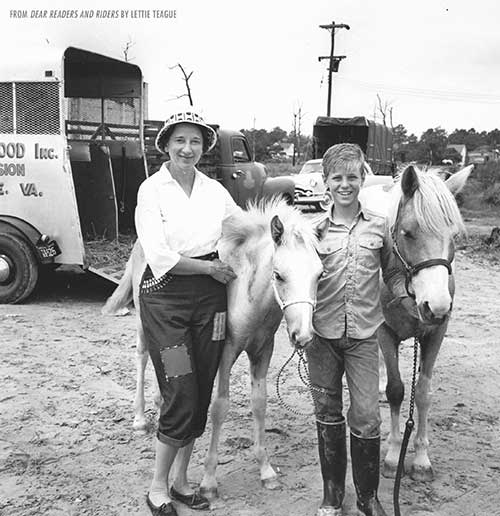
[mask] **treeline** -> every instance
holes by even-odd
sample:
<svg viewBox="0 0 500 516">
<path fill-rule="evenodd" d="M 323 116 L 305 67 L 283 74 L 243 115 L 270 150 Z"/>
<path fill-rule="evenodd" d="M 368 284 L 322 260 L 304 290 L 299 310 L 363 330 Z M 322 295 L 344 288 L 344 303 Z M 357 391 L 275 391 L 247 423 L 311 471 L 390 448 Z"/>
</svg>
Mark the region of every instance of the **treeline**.
<svg viewBox="0 0 500 516">
<path fill-rule="evenodd" d="M 408 162 L 413 161 L 418 163 L 439 164 L 445 159 L 449 159 L 456 163 L 460 162 L 461 157 L 456 150 L 447 148 L 450 144 L 464 144 L 469 152 L 481 147 L 487 147 L 491 149 L 500 148 L 500 129 L 478 132 L 474 129 L 456 129 L 448 134 L 442 127 L 428 128 L 419 138 L 414 134 L 409 134 L 404 125 L 400 124 L 393 128 L 394 148 L 394 160 L 402 162 Z M 270 131 L 263 129 L 242 129 L 241 132 L 247 137 L 256 160 L 265 162 L 279 159 L 279 153 L 283 150 L 284 144 L 291 143 L 295 144 L 295 158 L 297 162 L 302 162 L 312 157 L 312 137 L 308 135 L 297 134 L 293 131 L 287 132 L 279 127 L 276 127 Z"/>
<path fill-rule="evenodd" d="M 418 163 L 441 164 L 443 159 L 449 159 L 455 162 L 459 162 L 461 158 L 457 151 L 446 147 L 451 144 L 459 145 L 462 144 L 466 146 L 468 152 L 472 151 L 480 147 L 487 147 L 490 149 L 496 149 L 500 144 L 500 129 L 495 129 L 489 132 L 484 131 L 478 132 L 474 129 L 456 129 L 449 134 L 441 127 L 427 129 L 419 138 L 413 134 L 409 134 L 403 125 L 400 124 L 393 128 L 394 146 L 394 155 L 396 161 L 407 162 L 414 161 Z"/>
<path fill-rule="evenodd" d="M 297 134 L 293 131 L 288 133 L 279 127 L 276 127 L 270 132 L 264 129 L 241 129 L 241 131 L 246 137 L 251 147 L 256 161 L 266 162 L 273 159 L 277 160 L 280 152 L 284 148 L 282 144 L 293 143 L 295 147 L 295 159 L 298 161 L 303 161 L 310 159 L 311 147 L 311 137 L 301 134 Z"/>
</svg>

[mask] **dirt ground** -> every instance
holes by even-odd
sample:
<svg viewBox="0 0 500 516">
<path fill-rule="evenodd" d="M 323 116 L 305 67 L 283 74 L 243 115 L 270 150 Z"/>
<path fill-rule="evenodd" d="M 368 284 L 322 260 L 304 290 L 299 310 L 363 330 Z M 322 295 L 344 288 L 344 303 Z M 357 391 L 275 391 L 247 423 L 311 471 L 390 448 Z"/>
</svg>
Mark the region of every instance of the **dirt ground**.
<svg viewBox="0 0 500 516">
<path fill-rule="evenodd" d="M 0 318 L 1 387 L 0 394 L 0 515 L 149 515 L 144 498 L 152 472 L 155 413 L 152 400 L 152 369 L 149 364 L 147 373 L 148 413 L 151 423 L 148 435 L 135 435 L 131 429 L 134 386 L 134 316 L 115 318 L 101 316 L 100 309 L 111 289 L 95 278 L 60 273 L 46 282 L 25 305 L 3 305 Z M 457 253 L 457 292 L 454 315 L 435 370 L 434 401 L 430 418 L 430 453 L 437 478 L 429 483 L 415 483 L 405 476 L 401 488 L 402 515 L 479 516 L 500 515 L 500 415 L 499 300 L 500 272 L 498 250 L 485 256 L 466 245 Z M 283 325 L 277 335 L 276 351 L 272 361 L 268 387 L 267 446 L 274 465 L 280 470 L 281 490 L 265 491 L 260 485 L 257 465 L 252 454 L 252 420 L 249 407 L 249 381 L 246 356 L 239 359 L 232 374 L 232 404 L 221 442 L 221 463 L 217 471 L 221 496 L 209 514 L 216 516 L 313 516 L 320 501 L 321 487 L 313 417 L 290 414 L 278 402 L 274 384 L 279 368 L 291 352 Z M 285 398 L 306 413 L 311 407 L 306 389 L 300 386 L 294 366 L 288 367 L 285 376 Z M 203 459 L 208 445 L 208 432 L 198 442 L 192 462 L 191 477 L 194 484 L 201 480 Z M 379 494 L 388 514 L 392 514 L 392 480 L 382 478 Z M 407 389 L 410 377 L 411 342 L 404 343 L 400 358 Z M 356 515 L 352 481 L 348 473 L 345 515 Z M 483 235 L 491 229 L 492 221 L 484 223 L 469 217 L 467 224 Z M 383 436 L 387 436 L 389 425 L 388 405 L 382 402 Z M 191 514 L 190 509 L 178 506 L 180 516 Z M 402 410 L 406 419 L 407 400 Z"/>
</svg>

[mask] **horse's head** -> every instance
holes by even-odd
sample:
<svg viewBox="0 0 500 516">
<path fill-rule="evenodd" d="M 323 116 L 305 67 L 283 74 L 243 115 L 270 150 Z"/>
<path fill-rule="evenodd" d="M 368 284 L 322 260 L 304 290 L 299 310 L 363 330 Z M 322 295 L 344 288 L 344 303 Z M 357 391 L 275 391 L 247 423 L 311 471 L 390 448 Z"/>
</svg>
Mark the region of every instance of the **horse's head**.
<svg viewBox="0 0 500 516">
<path fill-rule="evenodd" d="M 316 301 L 316 294 L 318 281 L 323 271 L 323 266 L 316 250 L 317 241 L 322 228 L 316 231 L 305 220 L 298 224 L 296 219 L 293 223 L 286 219 L 283 223 L 278 214 L 271 219 L 271 234 L 274 245 L 272 283 L 276 299 L 284 313 L 289 337 L 293 345 L 297 347 L 305 347 L 313 338 L 312 316 Z"/>
<path fill-rule="evenodd" d="M 451 312 L 454 287 L 452 274 L 454 255 L 454 237 L 464 230 L 462 219 L 453 195 L 462 188 L 472 169 L 472 165 L 444 182 L 434 174 L 417 172 L 411 165 L 403 172 L 401 180 L 401 196 L 393 227 L 394 250 L 406 270 L 408 292 L 415 298 L 420 318 L 424 323 L 437 323 Z"/>
</svg>

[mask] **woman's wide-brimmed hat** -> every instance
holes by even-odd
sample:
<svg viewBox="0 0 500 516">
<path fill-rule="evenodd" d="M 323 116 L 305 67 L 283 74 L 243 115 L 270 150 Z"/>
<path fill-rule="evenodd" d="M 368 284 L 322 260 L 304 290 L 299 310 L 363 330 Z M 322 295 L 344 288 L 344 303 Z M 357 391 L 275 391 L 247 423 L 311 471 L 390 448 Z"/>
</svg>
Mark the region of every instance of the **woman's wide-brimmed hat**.
<svg viewBox="0 0 500 516">
<path fill-rule="evenodd" d="M 192 110 L 175 113 L 168 118 L 161 129 L 158 133 L 155 142 L 155 146 L 161 153 L 165 153 L 165 146 L 172 131 L 174 126 L 181 123 L 188 123 L 196 125 L 201 129 L 203 136 L 203 153 L 207 152 L 215 146 L 217 138 L 216 132 L 213 128 L 206 124 L 201 116 Z"/>
</svg>

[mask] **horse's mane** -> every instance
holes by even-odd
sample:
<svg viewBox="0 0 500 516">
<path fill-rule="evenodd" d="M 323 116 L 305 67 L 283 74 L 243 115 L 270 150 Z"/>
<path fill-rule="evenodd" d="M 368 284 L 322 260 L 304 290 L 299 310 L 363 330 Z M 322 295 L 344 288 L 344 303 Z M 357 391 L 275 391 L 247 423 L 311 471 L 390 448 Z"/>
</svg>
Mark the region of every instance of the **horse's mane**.
<svg viewBox="0 0 500 516">
<path fill-rule="evenodd" d="M 438 236 L 443 235 L 443 231 L 449 231 L 452 235 L 465 234 L 465 228 L 462 217 L 454 197 L 442 179 L 435 173 L 431 170 L 425 172 L 415 169 L 418 179 L 419 185 L 413 196 L 413 203 L 416 217 L 422 230 Z M 395 201 L 390 218 L 391 226 L 395 225 L 399 203 L 403 196 L 400 179 L 399 177 L 394 189 Z"/>
<path fill-rule="evenodd" d="M 256 202 L 251 202 L 245 210 L 225 221 L 223 225 L 223 233 L 222 237 L 225 242 L 235 247 L 240 245 L 252 238 L 256 237 L 261 238 L 270 234 L 270 224 L 273 217 L 277 214 L 284 227 L 284 232 L 281 238 L 283 245 L 292 245 L 300 241 L 309 242 L 312 246 L 317 246 L 318 241 L 312 224 L 303 216 L 299 210 L 287 204 L 283 198 L 278 196 Z"/>
</svg>

